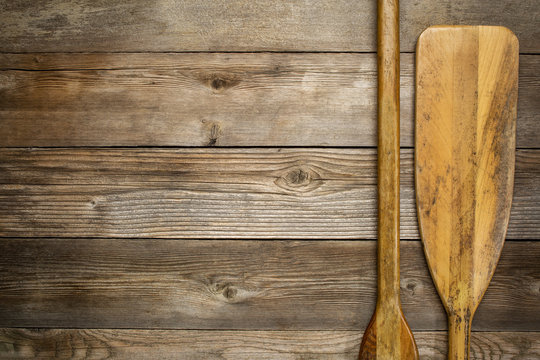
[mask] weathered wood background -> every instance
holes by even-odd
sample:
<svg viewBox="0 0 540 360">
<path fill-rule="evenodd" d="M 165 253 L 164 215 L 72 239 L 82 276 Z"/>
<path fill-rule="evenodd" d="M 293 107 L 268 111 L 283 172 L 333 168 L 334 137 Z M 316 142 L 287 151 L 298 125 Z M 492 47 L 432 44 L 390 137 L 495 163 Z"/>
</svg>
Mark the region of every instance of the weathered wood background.
<svg viewBox="0 0 540 360">
<path fill-rule="evenodd" d="M 0 0 L 0 358 L 37 358 L 328 359 L 355 359 L 361 337 L 375 305 L 376 173 L 376 106 L 375 1 L 159 0 L 155 1 L 59 0 L 37 2 Z M 510 227 L 500 263 L 473 323 L 472 355 L 474 359 L 540 359 L 540 33 L 538 0 L 510 1 L 401 0 L 402 75 L 402 285 L 402 303 L 424 359 L 446 358 L 446 319 L 425 264 L 417 232 L 412 169 L 414 45 L 420 32 L 431 24 L 494 24 L 507 26 L 517 34 L 521 45 L 516 180 Z"/>
</svg>

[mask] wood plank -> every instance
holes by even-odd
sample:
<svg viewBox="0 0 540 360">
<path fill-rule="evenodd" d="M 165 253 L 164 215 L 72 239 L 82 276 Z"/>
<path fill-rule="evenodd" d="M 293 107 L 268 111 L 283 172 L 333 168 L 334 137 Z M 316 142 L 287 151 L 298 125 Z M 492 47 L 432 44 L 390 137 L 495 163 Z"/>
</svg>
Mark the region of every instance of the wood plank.
<svg viewBox="0 0 540 360">
<path fill-rule="evenodd" d="M 143 0 L 136 0 L 128 2 L 80 0 L 76 4 L 68 0 L 60 0 L 40 4 L 5 0 L 0 3 L 2 30 L 0 37 L 0 52 L 15 52 L 51 51 L 55 52 L 134 51 L 374 51 L 376 47 L 376 2 L 369 0 L 354 1 L 340 0 L 315 2 L 302 0 L 270 3 L 263 0 L 156 0 L 150 4 Z M 537 0 L 507 1 L 492 1 L 419 0 L 401 2 L 401 47 L 403 51 L 413 51 L 416 40 L 421 31 L 433 24 L 470 24 L 503 25 L 513 30 L 520 38 L 522 50 L 528 52 L 540 52 L 540 35 L 537 25 L 539 12 Z"/>
<path fill-rule="evenodd" d="M 264 54 L 0 54 L 0 134 L 0 146 L 325 146 L 376 146 L 376 59 L 374 54 Z M 517 141 L 518 147 L 537 147 L 540 142 L 540 102 L 537 95 L 540 90 L 540 56 L 521 56 Z M 403 54 L 401 72 L 401 146 L 413 146 L 413 120 L 414 70 L 412 54 Z"/>
<path fill-rule="evenodd" d="M 250 149 L 0 149 L 0 237 L 21 237 L 228 238 L 263 238 L 376 239 L 376 149 Z M 540 239 L 540 150 L 519 150 L 517 154 L 517 163 L 513 207 L 507 239 Z M 413 155 L 409 148 L 401 153 L 401 238 L 418 239 L 412 168 Z"/>
<path fill-rule="evenodd" d="M 376 298 L 375 241 L 281 241 L 94 239 L 0 239 L 0 326 L 5 327 L 199 329 L 262 330 L 364 330 L 373 312 Z M 473 321 L 473 331 L 540 331 L 539 274 L 540 242 L 507 242 L 493 279 Z M 429 275 L 419 241 L 403 241 L 401 245 L 401 282 L 403 310 L 413 330 L 446 330 L 446 317 Z"/>
<path fill-rule="evenodd" d="M 103 358 L 126 359 L 206 359 L 213 360 L 270 359 L 291 360 L 296 359 L 356 360 L 360 342 L 360 333 L 356 331 L 212 331 L 190 330 L 127 330 L 87 329 L 83 330 L 71 329 L 24 329 L 2 328 L 0 332 L 0 358 L 75 358 L 86 359 Z M 471 359 L 483 360 L 504 359 L 531 359 L 540 357 L 540 332 L 473 332 L 471 342 Z M 444 332 L 417 332 L 415 336 L 422 359 L 439 360 L 446 360 L 446 336 Z"/>
</svg>

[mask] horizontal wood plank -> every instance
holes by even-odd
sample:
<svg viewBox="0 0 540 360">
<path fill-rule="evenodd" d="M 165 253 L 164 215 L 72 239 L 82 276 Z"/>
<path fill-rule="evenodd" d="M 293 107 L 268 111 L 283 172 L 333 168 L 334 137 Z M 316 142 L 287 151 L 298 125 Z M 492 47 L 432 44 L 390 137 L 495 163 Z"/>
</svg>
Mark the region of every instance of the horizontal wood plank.
<svg viewBox="0 0 540 360">
<path fill-rule="evenodd" d="M 374 54 L 266 54 L 0 54 L 0 131 L 0 146 L 376 146 L 376 59 Z M 540 102 L 537 95 L 540 91 L 540 56 L 521 56 L 519 101 L 517 129 L 517 147 L 537 147 L 540 142 Z M 413 122 L 414 70 L 412 54 L 404 54 L 402 58 L 401 85 L 401 146 L 413 146 Z"/>
<path fill-rule="evenodd" d="M 376 292 L 375 241 L 237 241 L 231 240 L 43 239 L 0 239 L 0 327 L 202 329 L 273 330 L 364 330 L 373 312 Z M 540 242 L 507 242 L 495 274 L 473 322 L 473 331 L 540 331 L 540 277 Z M 413 330 L 445 330 L 446 317 L 429 275 L 419 241 L 401 241 L 401 282 L 403 310 Z"/>
<path fill-rule="evenodd" d="M 267 359 L 292 360 L 296 359 L 345 360 L 356 360 L 362 334 L 356 331 L 212 331 L 190 330 L 157 330 L 57 329 L 51 330 L 2 328 L 0 332 L 0 358 L 18 359 L 23 358 L 62 358 L 92 359 L 103 358 L 126 359 L 179 359 L 238 360 Z M 531 359 L 540 358 L 540 332 L 473 332 L 471 340 L 471 358 L 478 360 L 490 360 Z M 416 332 L 415 337 L 422 360 L 446 360 L 446 334 L 442 332 Z"/>
<path fill-rule="evenodd" d="M 374 51 L 376 47 L 376 2 L 370 0 L 352 1 L 345 0 L 315 1 L 298 0 L 272 3 L 262 0 L 157 0 L 152 2 L 137 0 L 127 2 L 82 0 L 75 3 L 68 0 L 49 2 L 27 2 L 20 0 L 5 0 L 0 2 L 2 29 L 0 36 L 0 52 L 65 51 L 73 52 L 116 51 Z M 537 21 L 539 13 L 538 4 L 535 0 L 507 1 L 478 0 L 474 1 L 437 0 L 419 0 L 401 2 L 401 47 L 403 51 L 413 51 L 417 36 L 431 24 L 469 24 L 504 25 L 515 31 L 519 38 L 523 52 L 540 52 L 540 39 Z"/>
<path fill-rule="evenodd" d="M 250 149 L 0 149 L 0 237 L 19 237 L 230 238 L 263 238 L 376 239 L 376 149 Z M 518 150 L 514 199 L 507 239 L 540 239 L 540 150 Z M 401 238 L 406 239 L 419 239 L 414 198 L 412 166 L 413 151 L 405 148 L 402 152 L 401 197 Z"/>
</svg>

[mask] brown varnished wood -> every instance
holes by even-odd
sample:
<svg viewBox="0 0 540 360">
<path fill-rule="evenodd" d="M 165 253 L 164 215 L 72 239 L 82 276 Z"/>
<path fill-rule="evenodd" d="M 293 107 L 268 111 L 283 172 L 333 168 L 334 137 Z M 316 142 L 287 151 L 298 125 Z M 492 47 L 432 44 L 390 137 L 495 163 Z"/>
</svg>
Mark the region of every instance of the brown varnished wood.
<svg viewBox="0 0 540 360">
<path fill-rule="evenodd" d="M 0 326 L 11 327 L 183 329 L 280 330 L 354 330 L 358 336 L 367 327 L 376 304 L 376 241 L 293 241 L 125 239 L 46 239 L 0 239 Z M 540 303 L 538 297 L 540 241 L 506 243 L 492 283 L 475 317 L 475 331 L 540 331 Z M 401 279 L 403 308 L 414 331 L 443 331 L 446 327 L 445 314 L 429 274 L 419 241 L 401 241 Z M 353 358 L 358 357 L 358 348 Z"/>
<path fill-rule="evenodd" d="M 380 359 L 418 359 L 418 352 L 413 336 L 401 310 L 400 293 L 399 247 L 400 187 L 400 122 L 399 107 L 400 103 L 399 22 L 399 0 L 379 0 L 378 5 L 378 95 L 377 99 L 378 129 L 378 191 L 378 214 L 377 303 L 373 318 L 364 335 L 359 354 L 359 359 Z"/>
<path fill-rule="evenodd" d="M 294 53 L 214 53 L 90 54 L 34 53 L 30 54 L 0 54 L 0 135 L 0 146 L 189 146 L 377 146 L 376 99 L 377 95 L 376 54 Z M 536 147 L 540 142 L 540 103 L 537 95 L 540 91 L 540 56 L 521 56 L 519 111 L 517 135 L 517 147 Z M 401 54 L 400 125 L 401 146 L 413 147 L 414 54 Z"/>
<path fill-rule="evenodd" d="M 472 318 L 492 277 L 502 249 L 510 214 L 513 187 L 515 156 L 515 127 L 517 103 L 518 55 L 518 40 L 508 29 L 501 27 L 473 26 L 440 27 L 427 29 L 419 39 L 417 54 L 416 190 L 420 230 L 427 260 L 434 281 L 448 314 L 449 328 L 449 359 L 463 360 L 468 358 Z"/>
<path fill-rule="evenodd" d="M 95 359 L 111 358 L 118 359 L 184 359 L 237 360 L 269 359 L 292 360 L 304 359 L 317 360 L 342 359 L 355 359 L 360 339 L 357 331 L 330 330 L 302 331 L 180 330 L 104 329 L 28 329 L 0 328 L 0 358 L 37 358 L 41 359 L 58 358 Z M 471 347 L 476 360 L 508 359 L 536 359 L 540 357 L 540 332 L 476 332 L 472 334 Z M 446 343 L 444 333 L 419 331 L 416 335 L 422 359 L 443 360 Z"/>
<path fill-rule="evenodd" d="M 402 312 L 400 312 L 400 322 L 399 329 L 400 333 L 399 337 L 395 341 L 400 345 L 398 359 L 419 359 L 418 349 L 411 330 Z M 377 339 L 378 337 L 376 325 L 377 324 L 376 317 L 381 315 L 374 314 L 362 338 L 360 349 L 359 359 L 374 360 L 382 358 L 377 351 L 378 346 Z"/>
<path fill-rule="evenodd" d="M 233 238 L 268 238 L 375 239 L 377 235 L 376 149 L 312 149 L 306 148 L 278 149 L 102 149 L 67 148 L 63 149 L 0 149 L 0 236 L 73 237 Z M 518 150 L 516 156 L 516 178 L 511 219 L 507 239 L 540 239 L 540 230 L 536 224 L 540 223 L 540 150 Z M 401 149 L 401 209 L 400 231 L 404 239 L 419 239 L 414 197 L 413 154 L 412 149 Z"/>
</svg>

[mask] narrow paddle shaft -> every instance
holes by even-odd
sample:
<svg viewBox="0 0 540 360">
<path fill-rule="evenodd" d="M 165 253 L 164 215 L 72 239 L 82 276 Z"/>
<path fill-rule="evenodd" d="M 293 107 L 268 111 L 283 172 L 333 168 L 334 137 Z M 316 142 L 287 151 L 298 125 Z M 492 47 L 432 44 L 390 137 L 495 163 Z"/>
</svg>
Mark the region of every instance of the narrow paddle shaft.
<svg viewBox="0 0 540 360">
<path fill-rule="evenodd" d="M 399 164 L 400 158 L 399 147 L 399 66 L 399 6 L 397 0 L 378 0 L 378 7 L 378 171 L 378 305 L 382 306 L 395 313 L 398 319 L 400 290 L 399 277 L 399 216 L 400 212 L 399 189 Z"/>
<path fill-rule="evenodd" d="M 466 314 L 460 315 L 453 314 L 448 316 L 448 345 L 449 351 L 448 358 L 451 360 L 467 360 L 470 349 L 470 342 L 472 318 Z"/>
<path fill-rule="evenodd" d="M 376 311 L 364 334 L 360 350 L 359 359 L 418 359 L 418 352 L 414 339 L 402 313 L 400 301 L 399 240 L 399 118 L 399 5 L 397 0 L 378 0 L 378 289 Z"/>
<path fill-rule="evenodd" d="M 397 0 L 378 0 L 378 160 L 378 286 L 376 327 L 378 336 L 377 341 L 377 347 L 378 359 L 391 358 L 400 358 L 400 343 L 399 339 L 401 323 L 400 288 L 399 255 L 399 216 L 400 212 L 399 189 L 399 162 L 400 158 L 399 147 L 399 73 L 399 5 Z"/>
</svg>

